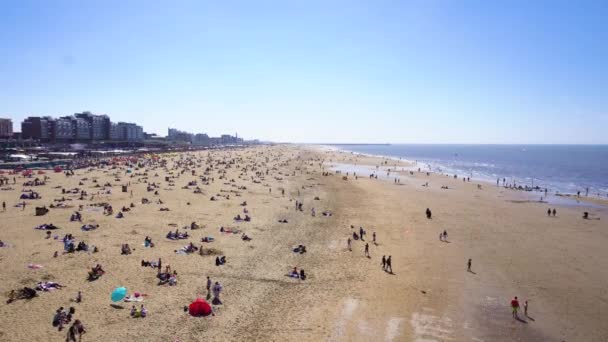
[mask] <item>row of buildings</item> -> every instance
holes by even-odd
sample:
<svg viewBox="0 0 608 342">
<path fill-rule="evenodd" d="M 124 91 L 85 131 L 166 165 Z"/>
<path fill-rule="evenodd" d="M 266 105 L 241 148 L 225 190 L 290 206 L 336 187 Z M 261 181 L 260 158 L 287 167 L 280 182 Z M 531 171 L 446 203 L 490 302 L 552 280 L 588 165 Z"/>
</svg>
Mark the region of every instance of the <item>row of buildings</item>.
<svg viewBox="0 0 608 342">
<path fill-rule="evenodd" d="M 203 133 L 194 134 L 178 130 L 173 128 L 169 128 L 167 137 L 161 137 L 154 134 L 144 133 L 143 128 L 135 123 L 119 122 L 112 122 L 107 115 L 99 115 L 86 111 L 72 115 L 55 118 L 48 116 L 32 116 L 25 119 L 21 124 L 21 132 L 14 132 L 12 120 L 0 118 L 0 141 L 7 143 L 18 141 L 34 143 L 68 144 L 75 143 L 96 144 L 100 143 L 104 144 L 108 143 L 112 145 L 127 143 L 158 145 L 188 145 L 202 147 L 208 147 L 226 145 L 259 144 L 258 140 L 245 141 L 237 135 L 224 134 L 218 137 L 211 137 Z"/>
<path fill-rule="evenodd" d="M 219 137 L 210 137 L 206 134 L 202 133 L 195 134 L 186 132 L 171 128 L 169 128 L 168 131 L 167 140 L 173 142 L 178 142 L 187 143 L 198 146 L 205 146 L 228 145 L 238 145 L 244 143 L 243 139 L 238 137 L 238 133 L 233 136 L 226 134 L 222 135 Z"/>
<path fill-rule="evenodd" d="M 87 112 L 57 118 L 53 118 L 49 116 L 37 117 L 29 117 L 24 120 L 21 125 L 21 138 L 37 140 L 43 142 L 65 143 L 78 142 L 125 141 L 129 142 L 144 141 L 144 133 L 142 127 L 133 123 L 120 122 L 116 123 L 111 121 L 107 115 L 98 115 Z"/>
</svg>

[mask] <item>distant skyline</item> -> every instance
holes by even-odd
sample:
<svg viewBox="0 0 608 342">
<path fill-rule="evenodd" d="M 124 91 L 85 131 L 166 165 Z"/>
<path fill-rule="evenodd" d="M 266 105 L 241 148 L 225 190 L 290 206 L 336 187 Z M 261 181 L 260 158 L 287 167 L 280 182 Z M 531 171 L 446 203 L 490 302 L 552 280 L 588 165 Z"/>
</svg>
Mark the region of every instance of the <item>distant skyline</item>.
<svg viewBox="0 0 608 342">
<path fill-rule="evenodd" d="M 322 143 L 437 143 L 608 144 L 608 1 L 451 1 L 427 0 L 405 1 L 188 1 L 162 2 L 138 1 L 25 1 L 0 1 L 0 117 L 10 117 L 17 132 L 24 117 L 35 115 L 62 116 L 84 111 L 107 114 L 114 120 L 141 123 L 146 132 L 166 135 L 168 127 L 213 136 L 238 133 L 240 137 L 283 142 Z"/>
</svg>

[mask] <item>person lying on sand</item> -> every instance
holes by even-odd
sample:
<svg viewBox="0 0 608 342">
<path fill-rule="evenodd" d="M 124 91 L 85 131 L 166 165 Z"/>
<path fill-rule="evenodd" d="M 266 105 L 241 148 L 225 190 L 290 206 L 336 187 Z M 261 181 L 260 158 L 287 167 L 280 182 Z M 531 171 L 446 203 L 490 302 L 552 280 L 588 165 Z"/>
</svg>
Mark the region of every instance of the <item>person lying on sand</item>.
<svg viewBox="0 0 608 342">
<path fill-rule="evenodd" d="M 295 253 L 303 254 L 306 253 L 306 247 L 303 245 L 298 245 L 298 247 L 294 248 L 293 251 Z"/>
<path fill-rule="evenodd" d="M 28 287 L 23 287 L 23 288 L 16 291 L 15 290 L 11 290 L 8 297 L 7 304 L 9 304 L 16 300 L 25 299 L 31 299 L 37 296 L 36 290 L 33 289 Z"/>
</svg>

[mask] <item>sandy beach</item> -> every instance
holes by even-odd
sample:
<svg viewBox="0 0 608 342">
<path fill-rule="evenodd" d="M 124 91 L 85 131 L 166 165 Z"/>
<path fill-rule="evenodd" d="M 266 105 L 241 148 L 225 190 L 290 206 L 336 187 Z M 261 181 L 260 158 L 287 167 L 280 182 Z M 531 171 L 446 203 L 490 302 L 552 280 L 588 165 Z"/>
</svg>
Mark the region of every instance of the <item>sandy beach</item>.
<svg viewBox="0 0 608 342">
<path fill-rule="evenodd" d="M 608 211 L 603 200 L 593 207 L 558 206 L 556 216 L 547 216 L 548 205 L 524 200 L 521 193 L 484 183 L 420 172 L 399 171 L 413 165 L 398 161 L 295 145 L 277 145 L 231 150 L 162 154 L 129 164 L 121 162 L 103 167 L 75 170 L 73 177 L 47 170 L 45 175 L 6 175 L 9 184 L 1 187 L 0 202 L 6 202 L 6 212 L 0 212 L 0 239 L 8 246 L 0 248 L 0 287 L 5 298 L 0 305 L 0 339 L 4 341 L 63 341 L 67 334 L 51 325 L 55 309 L 73 307 L 86 329 L 83 341 L 423 341 L 607 341 L 608 329 L 603 320 L 608 314 Z M 193 317 L 182 309 L 198 297 L 205 298 L 207 277 L 222 284 L 221 305 L 213 305 L 215 316 Z M 146 318 L 130 318 L 131 303 L 114 303 L 109 299 L 113 289 L 122 286 L 145 295 Z M 37 293 L 37 297 L 7 302 L 10 291 L 35 286 L 39 281 L 55 281 L 64 288 Z M 141 266 L 141 260 L 157 261 L 177 272 L 177 285 L 158 285 L 157 269 Z M 62 237 L 68 233 L 100 251 L 63 253 Z M 511 316 L 510 300 L 515 296 L 529 302 L 528 317 L 520 310 L 518 320 Z M 26 200 L 25 210 L 16 206 L 24 188 L 37 192 L 42 199 Z M 106 273 L 95 281 L 87 281 L 87 272 L 100 263 Z M 179 254 L 175 252 L 191 242 L 208 253 Z M 352 241 L 352 252 L 347 249 L 347 240 L 362 227 L 366 231 L 365 240 Z M 44 216 L 35 216 L 35 208 L 61 203 L 70 208 L 53 208 Z M 190 235 L 188 239 L 168 240 L 166 234 L 177 229 Z M 60 226 L 46 239 L 46 232 L 33 228 L 45 223 Z M 294 267 L 307 271 L 305 281 L 287 276 Z M 24 182 L 46 176 L 50 178 L 42 186 L 23 186 Z M 381 258 L 391 256 L 393 273 L 382 270 Z M 115 213 L 106 216 L 100 202 L 111 205 Z M 133 253 L 121 256 L 121 244 L 129 244 Z M 68 220 L 76 210 L 82 215 L 82 223 Z M 226 255 L 226 265 L 216 266 L 216 255 Z M 153 248 L 143 247 L 146 235 L 156 244 Z M 100 225 L 96 230 L 82 231 L 83 224 Z M 294 253 L 293 248 L 305 244 L 307 253 Z M 252 217 L 249 222 L 233 220 L 236 215 Z M 127 207 L 123 218 L 115 218 L 122 207 Z M 82 303 L 71 301 L 81 290 Z M 449 234 L 443 242 L 438 238 L 444 229 Z M 201 242 L 202 237 L 214 237 L 213 243 Z M 424 214 L 428 207 L 433 212 L 430 220 Z M 194 222 L 201 228 L 184 230 Z M 365 243 L 369 244 L 369 258 L 364 254 Z M 591 219 L 582 219 L 583 211 L 588 211 Z M 159 186 L 148 192 L 148 182 Z M 378 179 L 368 177 L 371 171 L 379 174 Z M 467 259 L 472 259 L 471 271 L 467 271 Z M 77 193 L 61 193 L 77 187 Z M 302 203 L 302 210 L 296 210 L 296 202 Z M 78 191 L 88 192 L 82 200 Z M 239 233 L 220 232 L 229 228 Z M 243 232 L 252 240 L 242 240 Z M 42 266 L 35 270 L 29 264 Z"/>
</svg>

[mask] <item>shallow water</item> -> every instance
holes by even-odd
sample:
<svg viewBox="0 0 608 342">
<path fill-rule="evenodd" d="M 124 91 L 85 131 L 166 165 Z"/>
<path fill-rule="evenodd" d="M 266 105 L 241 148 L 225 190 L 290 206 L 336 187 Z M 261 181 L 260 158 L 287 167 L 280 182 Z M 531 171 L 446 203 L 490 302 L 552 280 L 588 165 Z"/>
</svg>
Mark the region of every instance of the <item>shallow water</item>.
<svg viewBox="0 0 608 342">
<path fill-rule="evenodd" d="M 575 193 L 579 190 L 583 196 L 589 187 L 589 196 L 608 198 L 608 145 L 421 145 L 334 145 L 333 147 L 346 151 L 408 160 L 417 162 L 416 168 L 447 174 L 457 174 L 461 176 L 484 180 L 495 184 L 498 178 L 503 185 L 503 179 L 509 184 L 547 188 L 552 193 Z"/>
</svg>

